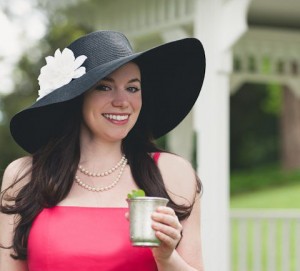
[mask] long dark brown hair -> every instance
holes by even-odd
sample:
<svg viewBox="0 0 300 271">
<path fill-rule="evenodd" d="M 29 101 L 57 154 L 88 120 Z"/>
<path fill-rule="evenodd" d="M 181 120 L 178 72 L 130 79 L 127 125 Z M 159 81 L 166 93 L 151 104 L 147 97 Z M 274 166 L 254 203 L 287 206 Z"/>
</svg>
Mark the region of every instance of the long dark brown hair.
<svg viewBox="0 0 300 271">
<path fill-rule="evenodd" d="M 6 214 L 17 215 L 17 217 L 13 239 L 12 246 L 4 248 L 13 248 L 14 252 L 11 256 L 15 259 L 25 260 L 27 257 L 27 248 L 28 238 L 31 226 L 35 218 L 43 209 L 55 206 L 67 196 L 72 186 L 80 158 L 80 127 L 82 119 L 81 107 L 83 98 L 82 96 L 74 100 L 74 110 L 58 134 L 54 135 L 51 140 L 32 155 L 32 164 L 27 171 L 18 176 L 12 185 L 1 193 L 0 207 L 0 211 Z M 164 197 L 169 199 L 169 206 L 175 210 L 179 220 L 184 220 L 190 215 L 194 202 L 192 202 L 188 205 L 177 205 L 170 197 L 165 186 L 160 172 L 156 164 L 149 154 L 153 152 L 161 152 L 162 150 L 157 147 L 151 137 L 151 134 L 146 124 L 147 122 L 146 117 L 142 110 L 139 120 L 122 143 L 122 149 L 128 160 L 134 180 L 138 186 L 145 191 L 146 195 Z M 19 191 L 16 196 L 9 195 L 9 190 L 16 184 L 30 175 L 30 181 L 23 186 Z M 201 185 L 199 179 L 195 173 L 196 179 L 196 191 L 195 195 L 201 191 Z M 2 204 L 5 200 L 6 204 Z"/>
</svg>

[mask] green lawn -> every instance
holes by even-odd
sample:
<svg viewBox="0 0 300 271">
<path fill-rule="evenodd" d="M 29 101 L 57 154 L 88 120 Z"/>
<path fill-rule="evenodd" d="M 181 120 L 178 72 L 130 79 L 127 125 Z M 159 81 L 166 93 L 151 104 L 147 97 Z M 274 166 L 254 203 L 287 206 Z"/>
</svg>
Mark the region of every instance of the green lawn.
<svg viewBox="0 0 300 271">
<path fill-rule="evenodd" d="M 241 194 L 235 196 L 231 196 L 230 205 L 231 208 L 279 208 L 283 209 L 288 208 L 292 209 L 296 208 L 300 208 L 300 180 L 299 183 L 294 183 L 283 186 L 265 189 L 253 192 Z"/>
<path fill-rule="evenodd" d="M 268 165 L 247 170 L 240 170 L 232 171 L 230 177 L 230 195 L 236 195 L 249 192 L 260 191 L 268 189 L 271 189 L 275 187 L 286 186 L 290 184 L 296 184 L 300 183 L 300 169 L 293 170 L 289 171 L 282 170 L 279 165 Z"/>
</svg>

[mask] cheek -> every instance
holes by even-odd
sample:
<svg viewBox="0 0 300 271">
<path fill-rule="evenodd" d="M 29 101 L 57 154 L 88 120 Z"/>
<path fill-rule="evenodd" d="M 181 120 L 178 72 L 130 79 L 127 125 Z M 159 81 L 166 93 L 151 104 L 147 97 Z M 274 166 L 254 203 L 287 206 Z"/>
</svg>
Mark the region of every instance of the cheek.
<svg viewBox="0 0 300 271">
<path fill-rule="evenodd" d="M 97 107 L 98 109 L 99 105 L 97 105 L 97 99 L 96 99 L 93 97 L 88 96 L 83 102 L 82 109 L 82 119 L 84 123 L 89 127 L 94 120 L 94 119 L 97 114 Z"/>
<path fill-rule="evenodd" d="M 140 95 L 137 97 L 136 98 L 133 103 L 135 109 L 138 113 L 141 109 L 142 105 L 142 96 Z"/>
<path fill-rule="evenodd" d="M 82 106 L 82 118 L 85 123 L 88 121 L 88 117 L 90 113 L 88 109 L 89 109 L 89 101 L 85 100 Z"/>
<path fill-rule="evenodd" d="M 92 92 L 85 96 L 82 107 L 82 113 L 84 114 L 88 114 L 93 111 L 97 111 L 99 109 L 103 107 L 107 100 L 105 96 L 104 97 L 100 95 L 102 93 Z"/>
<path fill-rule="evenodd" d="M 142 107 L 142 103 L 141 102 L 137 102 L 136 105 L 136 111 L 139 113 L 140 112 Z"/>
</svg>

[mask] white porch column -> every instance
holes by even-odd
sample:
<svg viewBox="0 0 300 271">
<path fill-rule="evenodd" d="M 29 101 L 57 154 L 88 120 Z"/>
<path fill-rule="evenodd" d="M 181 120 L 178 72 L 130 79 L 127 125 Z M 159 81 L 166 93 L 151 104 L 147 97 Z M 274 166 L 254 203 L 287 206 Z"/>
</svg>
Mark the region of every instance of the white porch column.
<svg viewBox="0 0 300 271">
<path fill-rule="evenodd" d="M 195 0 L 195 31 L 194 35 L 202 41 L 206 52 L 207 62 L 206 76 L 201 94 L 195 109 L 195 125 L 198 137 L 197 151 L 199 170 L 199 175 L 203 183 L 204 189 L 202 201 L 202 232 L 204 263 L 206 271 L 230 271 L 230 265 L 229 196 L 229 73 L 231 69 L 231 53 L 230 48 L 246 29 L 246 12 L 250 0 L 233 0 L 229 1 L 219 0 Z"/>
<path fill-rule="evenodd" d="M 193 112 L 190 112 L 186 118 L 173 130 L 167 135 L 167 141 L 168 149 L 173 152 L 185 158 L 191 162 L 192 158 L 193 150 L 193 135 L 194 131 L 193 124 Z M 189 37 L 189 36 L 180 26 L 175 28 L 171 28 L 162 32 L 161 31 L 161 36 L 164 43 L 172 41 Z"/>
</svg>

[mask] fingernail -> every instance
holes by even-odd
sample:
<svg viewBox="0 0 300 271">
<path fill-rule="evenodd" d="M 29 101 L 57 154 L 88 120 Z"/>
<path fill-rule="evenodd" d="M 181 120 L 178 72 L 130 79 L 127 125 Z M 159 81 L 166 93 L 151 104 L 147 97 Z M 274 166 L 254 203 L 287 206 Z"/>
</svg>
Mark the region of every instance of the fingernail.
<svg viewBox="0 0 300 271">
<path fill-rule="evenodd" d="M 154 217 L 154 218 L 158 216 L 158 213 L 154 212 L 153 214 L 152 212 L 152 217 Z"/>
<path fill-rule="evenodd" d="M 157 223 L 153 222 L 152 224 L 152 228 L 156 228 L 157 227 Z"/>
</svg>

